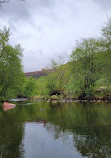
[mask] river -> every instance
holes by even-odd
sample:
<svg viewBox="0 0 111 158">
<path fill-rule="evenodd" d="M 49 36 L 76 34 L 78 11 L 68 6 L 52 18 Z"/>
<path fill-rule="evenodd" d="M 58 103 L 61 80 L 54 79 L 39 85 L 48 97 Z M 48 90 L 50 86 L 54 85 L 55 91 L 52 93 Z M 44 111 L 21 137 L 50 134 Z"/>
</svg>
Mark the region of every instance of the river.
<svg viewBox="0 0 111 158">
<path fill-rule="evenodd" d="M 0 103 L 0 158 L 84 158 L 111 158 L 111 103 L 77 103 L 71 102 L 73 103 L 48 103 L 44 101 L 38 102 L 30 101 L 32 102 L 25 101 L 12 102 L 16 104 L 16 108 L 5 110 L 3 108 L 2 103 Z"/>
</svg>

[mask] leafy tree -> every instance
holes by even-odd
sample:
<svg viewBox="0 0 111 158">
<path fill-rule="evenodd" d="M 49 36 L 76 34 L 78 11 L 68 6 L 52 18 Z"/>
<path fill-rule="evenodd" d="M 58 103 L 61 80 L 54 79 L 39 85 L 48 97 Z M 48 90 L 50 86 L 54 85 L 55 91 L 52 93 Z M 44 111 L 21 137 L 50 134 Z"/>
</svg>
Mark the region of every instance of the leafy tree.
<svg viewBox="0 0 111 158">
<path fill-rule="evenodd" d="M 96 58 L 97 56 L 98 42 L 97 40 L 90 38 L 92 39 L 83 39 L 83 41 L 82 42 L 78 44 L 77 48 L 73 51 L 71 56 L 72 60 L 72 66 L 73 76 L 75 84 L 76 89 L 80 89 L 82 93 L 92 93 L 92 92 L 94 89 L 95 81 L 97 80 L 98 76 L 96 71 L 97 69 L 97 65 Z"/>
<path fill-rule="evenodd" d="M 36 82 L 36 94 L 39 95 L 43 95 L 44 96 L 49 95 L 50 92 L 48 86 L 47 87 L 48 81 L 46 76 L 42 77 L 40 77 Z"/>
<path fill-rule="evenodd" d="M 14 47 L 9 44 L 9 38 L 10 34 L 9 33 L 9 29 L 4 28 L 3 31 L 0 32 L 0 96 L 5 96 L 8 89 L 17 90 L 22 86 L 24 80 L 24 76 L 22 68 L 22 63 L 21 65 L 22 59 L 22 49 L 20 45 L 18 45 L 14 46 Z"/>
<path fill-rule="evenodd" d="M 102 29 L 102 36 L 103 40 L 102 45 L 102 50 L 103 50 L 105 55 L 104 56 L 102 59 L 103 59 L 102 62 L 104 65 L 103 64 L 104 68 L 105 71 L 104 72 L 105 76 L 103 77 L 107 76 L 106 77 L 109 81 L 110 84 L 111 80 L 111 17 L 106 24 Z"/>
<path fill-rule="evenodd" d="M 36 85 L 36 78 L 35 80 L 32 76 L 30 77 L 25 79 L 24 93 L 24 96 L 29 97 L 31 97 L 35 95 Z"/>
</svg>

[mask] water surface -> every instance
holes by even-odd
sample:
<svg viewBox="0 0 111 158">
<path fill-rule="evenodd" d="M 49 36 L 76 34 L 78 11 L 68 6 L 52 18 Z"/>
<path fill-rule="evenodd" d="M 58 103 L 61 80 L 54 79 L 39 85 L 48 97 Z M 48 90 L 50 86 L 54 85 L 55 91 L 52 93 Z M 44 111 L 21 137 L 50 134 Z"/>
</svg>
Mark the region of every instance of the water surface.
<svg viewBox="0 0 111 158">
<path fill-rule="evenodd" d="M 111 103 L 60 103 L 34 102 L 30 102 L 24 101 L 22 102 L 12 102 L 16 104 L 16 108 L 5 111 L 4 110 L 1 103 L 0 108 L 0 158 L 84 158 L 82 157 L 91 158 L 111 158 Z"/>
</svg>

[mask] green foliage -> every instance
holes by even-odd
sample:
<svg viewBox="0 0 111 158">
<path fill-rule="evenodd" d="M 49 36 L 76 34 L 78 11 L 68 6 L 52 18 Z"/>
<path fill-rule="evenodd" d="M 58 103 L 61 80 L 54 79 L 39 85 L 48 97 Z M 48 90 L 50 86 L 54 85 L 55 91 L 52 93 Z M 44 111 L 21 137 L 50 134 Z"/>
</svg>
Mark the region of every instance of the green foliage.
<svg viewBox="0 0 111 158">
<path fill-rule="evenodd" d="M 15 91 L 15 88 L 18 91 L 22 85 L 24 80 L 24 76 L 21 63 L 22 51 L 22 49 L 20 45 L 18 45 L 14 46 L 14 47 L 9 44 L 9 29 L 4 28 L 3 31 L 0 32 L 0 96 L 7 96 L 9 89 L 11 89 L 11 91 Z"/>
<path fill-rule="evenodd" d="M 90 96 L 94 94 L 96 89 L 102 86 L 105 86 L 106 89 L 110 84 L 111 78 L 111 61 L 110 63 L 111 57 L 111 20 L 109 20 L 106 26 L 102 29 L 103 35 L 103 37 L 101 38 L 95 39 L 91 38 L 87 39 L 83 39 L 82 42 L 79 43 L 78 41 L 77 46 L 74 50 L 71 55 L 72 67 L 71 66 L 72 74 L 69 82 L 68 89 L 75 93 L 77 92 L 80 93 L 86 93 L 86 96 Z"/>
<path fill-rule="evenodd" d="M 72 61 L 72 69 L 73 75 L 75 82 L 75 83 L 79 90 L 80 88 L 82 92 L 84 92 L 88 90 L 91 91 L 93 90 L 93 87 L 95 83 L 96 78 L 97 80 L 97 76 L 96 69 L 97 69 L 96 60 L 95 61 L 96 57 L 95 55 L 96 53 L 98 48 L 97 45 L 97 41 L 94 39 L 85 39 L 80 43 L 79 43 L 76 49 L 72 52 L 72 57 L 71 55 Z"/>
<path fill-rule="evenodd" d="M 55 77 L 57 77 L 55 73 L 53 72 L 49 74 L 46 78 L 47 79 L 46 86 L 49 91 L 49 95 L 51 95 L 52 92 L 56 90 L 56 82 L 57 78 Z"/>
<path fill-rule="evenodd" d="M 47 86 L 47 78 L 46 77 L 43 77 L 39 78 L 36 82 L 36 86 L 37 90 L 36 88 L 37 92 L 36 90 L 37 94 L 38 95 L 45 95 L 43 96 L 49 95 L 49 88 Z"/>
<path fill-rule="evenodd" d="M 36 79 L 35 79 L 32 77 L 28 78 L 26 78 L 25 81 L 24 90 L 24 94 L 23 95 L 27 97 L 33 97 L 36 93 Z"/>
</svg>

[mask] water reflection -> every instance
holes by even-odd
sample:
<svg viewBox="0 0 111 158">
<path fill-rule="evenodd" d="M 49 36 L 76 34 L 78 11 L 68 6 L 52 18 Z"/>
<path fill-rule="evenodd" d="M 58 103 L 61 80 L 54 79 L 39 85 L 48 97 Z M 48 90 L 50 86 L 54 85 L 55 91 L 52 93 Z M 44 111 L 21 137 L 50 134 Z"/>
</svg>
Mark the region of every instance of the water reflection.
<svg viewBox="0 0 111 158">
<path fill-rule="evenodd" d="M 53 158 L 68 158 L 68 157 L 72 158 L 77 155 L 78 156 L 79 156 L 78 151 L 77 153 L 76 148 L 72 150 L 70 150 L 66 147 L 64 145 L 62 141 L 61 137 L 55 140 L 52 134 L 54 134 L 49 132 L 48 131 L 44 126 L 43 124 L 30 123 L 26 123 L 25 126 L 25 136 L 26 136 L 24 140 L 24 148 L 26 152 L 25 153 L 25 157 L 28 158 L 32 157 L 35 158 Z M 50 126 L 50 122 L 49 124 L 47 123 L 48 126 Z M 27 138 L 29 139 L 26 139 Z"/>
<path fill-rule="evenodd" d="M 9 106 L 3 106 L 4 111 L 5 111 L 15 108 L 16 106 L 11 107 Z"/>
<path fill-rule="evenodd" d="M 49 158 L 63 157 L 65 158 L 69 157 L 72 158 L 74 157 L 79 158 L 85 157 L 98 158 L 102 158 L 111 157 L 111 134 L 110 136 L 111 128 L 111 105 L 106 103 L 87 103 L 83 104 L 77 103 L 60 103 L 56 105 L 51 103 L 49 104 L 45 102 L 36 102 L 29 106 L 26 104 L 29 102 L 18 102 L 16 109 L 8 110 L 10 111 L 4 112 L 0 107 L 0 130 L 1 128 L 0 137 L 0 149 L 1 157 L 17 157 L 15 158 L 24 157 L 28 158 L 31 157 L 36 158 L 36 157 L 40 158 L 44 157 Z M 44 109 L 46 110 L 39 110 Z"/>
<path fill-rule="evenodd" d="M 16 114 L 13 110 L 16 110 L 14 109 L 10 111 L 10 110 L 6 112 L 3 111 L 1 107 L 0 109 L 0 158 L 20 158 L 20 157 L 22 158 L 24 154 L 22 141 L 24 133 L 24 127 L 22 123 L 23 122 L 20 122 Z"/>
</svg>

